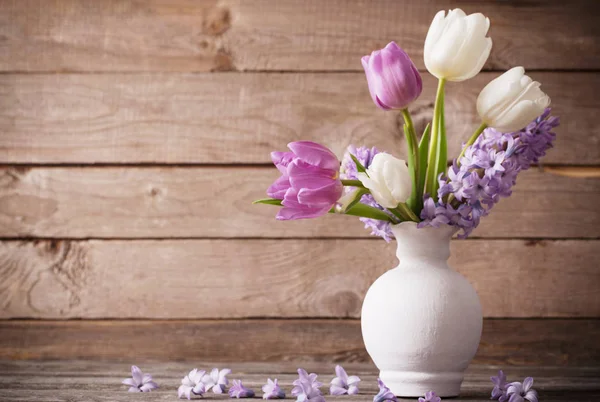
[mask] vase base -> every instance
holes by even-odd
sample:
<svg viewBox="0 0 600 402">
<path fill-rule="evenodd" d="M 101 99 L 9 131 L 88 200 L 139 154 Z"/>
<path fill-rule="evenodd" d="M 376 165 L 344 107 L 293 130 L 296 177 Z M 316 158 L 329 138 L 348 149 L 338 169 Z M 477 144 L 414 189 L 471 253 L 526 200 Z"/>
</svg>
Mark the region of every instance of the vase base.
<svg viewBox="0 0 600 402">
<path fill-rule="evenodd" d="M 464 376 L 464 372 L 424 372 L 402 371 L 392 371 L 386 370 L 380 372 L 380 378 L 385 384 L 396 396 L 403 397 L 422 397 L 427 392 L 434 391 L 438 397 L 454 397 L 459 395 L 461 386 Z"/>
</svg>

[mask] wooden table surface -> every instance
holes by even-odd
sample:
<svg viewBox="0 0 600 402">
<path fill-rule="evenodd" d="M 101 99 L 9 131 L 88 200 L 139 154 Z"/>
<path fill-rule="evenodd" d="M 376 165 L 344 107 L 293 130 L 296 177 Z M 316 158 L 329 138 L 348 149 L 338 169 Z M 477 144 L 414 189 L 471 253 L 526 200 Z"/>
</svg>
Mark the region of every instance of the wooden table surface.
<svg viewBox="0 0 600 402">
<path fill-rule="evenodd" d="M 0 361 L 0 401 L 150 401 L 177 400 L 177 389 L 183 376 L 195 367 L 209 370 L 216 366 L 222 368 L 226 366 L 216 363 L 145 363 L 139 365 L 143 372 L 151 374 L 160 387 L 158 391 L 142 394 L 127 393 L 127 387 L 121 384 L 122 380 L 130 376 L 130 366 L 126 363 L 93 362 L 85 361 Z M 563 401 L 600 401 L 600 367 L 504 367 L 509 380 L 520 381 L 527 376 L 534 376 L 534 386 L 539 392 L 540 402 Z M 230 379 L 241 379 L 247 387 L 254 389 L 259 399 L 262 394 L 260 389 L 268 377 L 278 378 L 287 395 L 288 400 L 294 399 L 290 394 L 292 381 L 297 377 L 295 363 L 230 363 L 225 365 L 233 370 Z M 497 373 L 499 366 L 475 365 L 468 369 L 462 389 L 462 395 L 452 401 L 488 401 L 492 386 L 489 377 Z M 327 401 L 371 401 L 377 390 L 377 370 L 372 364 L 343 364 L 349 374 L 361 376 L 360 394 L 356 396 L 326 396 Z M 309 371 L 316 372 L 323 383 L 328 384 L 333 377 L 335 363 L 314 363 L 303 366 Z M 209 393 L 203 399 L 210 400 L 226 400 L 228 396 Z M 329 388 L 324 384 L 322 389 L 326 395 Z"/>
</svg>

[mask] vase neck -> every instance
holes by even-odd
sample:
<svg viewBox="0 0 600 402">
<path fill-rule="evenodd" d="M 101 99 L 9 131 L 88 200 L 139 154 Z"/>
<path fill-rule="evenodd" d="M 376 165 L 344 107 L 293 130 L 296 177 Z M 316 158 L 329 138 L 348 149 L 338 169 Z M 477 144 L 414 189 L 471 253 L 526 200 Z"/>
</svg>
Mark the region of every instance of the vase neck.
<svg viewBox="0 0 600 402">
<path fill-rule="evenodd" d="M 456 232 L 456 228 L 446 225 L 436 228 L 432 227 L 418 228 L 416 223 L 412 222 L 403 222 L 392 227 L 393 232 L 397 242 L 397 256 L 401 263 L 408 260 L 433 261 L 447 261 L 450 256 L 450 240 L 453 234 Z"/>
</svg>

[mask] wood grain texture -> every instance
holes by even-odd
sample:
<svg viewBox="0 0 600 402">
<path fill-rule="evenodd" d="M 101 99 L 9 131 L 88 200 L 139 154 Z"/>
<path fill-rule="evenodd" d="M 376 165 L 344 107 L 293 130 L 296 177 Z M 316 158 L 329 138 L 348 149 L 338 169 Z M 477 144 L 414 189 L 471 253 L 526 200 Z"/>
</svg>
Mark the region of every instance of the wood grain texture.
<svg viewBox="0 0 600 402">
<path fill-rule="evenodd" d="M 0 362 L 0 395 L 3 401 L 104 401 L 128 401 L 136 397 L 124 392 L 126 388 L 120 383 L 130 370 L 128 363 L 70 361 L 52 362 L 14 362 L 8 361 Z M 566 401 L 562 397 L 568 395 L 578 401 L 596 401 L 595 397 L 600 396 L 598 376 L 600 371 L 597 367 L 509 367 L 509 379 L 521 379 L 527 376 L 535 375 L 535 387 L 544 401 Z M 248 363 L 236 361 L 228 364 L 233 370 L 229 378 L 242 379 L 245 386 L 258 391 L 257 397 L 261 396 L 260 388 L 266 382 L 266 378 L 277 378 L 282 388 L 289 394 L 293 382 L 297 377 L 296 370 L 299 362 L 279 363 Z M 182 378 L 190 369 L 188 362 L 149 362 L 141 367 L 145 372 L 149 372 L 160 385 L 159 389 L 143 396 L 143 400 L 173 400 L 176 389 Z M 452 400 L 459 401 L 482 402 L 487 401 L 490 385 L 489 377 L 497 372 L 497 366 L 481 365 L 472 365 L 467 369 L 461 389 L 461 396 Z M 361 379 L 359 396 L 327 396 L 327 400 L 355 402 L 369 400 L 378 392 L 376 367 L 370 363 L 344 363 L 345 368 Z M 333 378 L 333 362 L 313 363 L 301 363 L 308 371 L 318 373 L 320 379 L 325 385 L 322 390 L 327 394 L 327 384 Z M 195 362 L 200 368 L 222 367 L 221 363 Z M 228 400 L 228 395 L 215 395 L 211 393 L 204 396 L 211 400 Z M 35 387 L 31 388 L 31 376 L 38 376 Z M 416 398 L 398 400 L 415 402 Z"/>
<path fill-rule="evenodd" d="M 351 362 L 372 362 L 364 349 L 359 320 L 222 320 L 218 321 L 0 321 L 0 358 L 24 360 L 39 359 L 84 359 L 143 363 L 159 361 L 211 361 L 221 363 L 239 361 L 269 362 L 268 366 L 272 372 L 294 373 L 294 368 L 284 369 L 286 362 L 295 362 L 308 369 L 332 371 L 331 367 L 326 367 L 334 362 L 352 366 Z M 543 365 L 570 367 L 597 366 L 600 361 L 600 347 L 597 340 L 600 335 L 600 324 L 598 320 L 568 320 L 562 319 L 540 320 L 496 320 L 488 319 L 484 321 L 482 340 L 473 364 L 493 364 L 503 366 L 511 379 L 520 368 Z M 73 368 L 71 372 L 94 372 L 90 368 Z M 0 377 L 7 374 L 5 367 L 0 362 Z M 247 373 L 255 373 L 261 369 L 248 369 Z M 62 369 L 57 366 L 52 369 L 59 374 Z M 481 381 L 487 385 L 490 374 Z M 62 368 L 63 377 L 70 375 Z"/>
<path fill-rule="evenodd" d="M 69 241 L 0 242 L 0 318 L 166 318 L 325 317 L 340 318 L 359 317 L 362 301 L 369 286 L 381 275 L 396 264 L 394 246 L 381 241 L 363 240 L 294 240 Z M 571 241 L 470 240 L 453 242 L 450 264 L 469 279 L 479 293 L 485 317 L 600 317 L 600 272 L 597 268 L 600 252 L 600 241 Z"/>
<path fill-rule="evenodd" d="M 363 73 L 291 74 L 220 73 L 210 74 L 0 75 L 0 163 L 270 163 L 270 151 L 285 148 L 288 142 L 304 139 L 324 143 L 341 156 L 348 144 L 369 145 L 403 157 L 404 147 L 400 113 L 380 111 L 372 103 Z M 596 111 L 596 95 L 600 88 L 600 75 L 590 73 L 532 73 L 533 77 L 543 83 L 543 89 L 553 97 L 554 113 L 563 117 L 555 146 L 544 159 L 545 164 L 600 164 L 600 123 L 591 117 Z M 449 155 L 457 156 L 462 144 L 480 123 L 475 107 L 478 93 L 497 73 L 486 73 L 466 82 L 447 86 L 446 119 L 448 129 Z M 421 133 L 432 114 L 436 83 L 430 76 L 425 76 L 423 94 L 411 109 L 416 127 Z"/>
<path fill-rule="evenodd" d="M 560 1 L 556 0 L 518 2 L 464 1 L 459 4 L 450 0 L 384 0 L 365 3 L 360 1 L 230 0 L 177 1 L 57 0 L 41 2 L 34 0 L 0 1 L 0 36 L 3 50 L 0 54 L 0 70 L 37 72 L 74 71 L 201 71 L 224 70 L 360 70 L 360 57 L 394 40 L 407 50 L 419 68 L 423 68 L 422 48 L 429 25 L 438 10 L 461 7 L 469 13 L 482 12 L 491 19 L 491 36 L 495 44 L 486 69 L 507 69 L 515 65 L 523 65 L 530 69 L 599 69 L 600 65 L 597 43 L 600 33 L 596 19 L 598 4 L 593 0 Z"/>
<path fill-rule="evenodd" d="M 112 167 L 52 168 L 0 168 L 0 237 L 103 238 L 260 237 L 356 237 L 371 238 L 370 233 L 356 217 L 330 215 L 312 220 L 281 222 L 274 219 L 278 207 L 250 204 L 254 199 L 264 198 L 266 189 L 280 173 L 272 167 Z M 474 232 L 472 237 L 515 238 L 600 238 L 600 216 L 597 206 L 600 202 L 600 179 L 564 177 L 532 169 L 520 174 L 512 196 L 501 201 Z"/>
</svg>

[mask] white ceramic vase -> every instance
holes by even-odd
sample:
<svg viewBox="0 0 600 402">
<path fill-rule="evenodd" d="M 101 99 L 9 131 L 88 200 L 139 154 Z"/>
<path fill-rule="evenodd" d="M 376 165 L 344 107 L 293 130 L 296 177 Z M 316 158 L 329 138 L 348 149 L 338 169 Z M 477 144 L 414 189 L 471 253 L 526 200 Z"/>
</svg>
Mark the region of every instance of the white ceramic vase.
<svg viewBox="0 0 600 402">
<path fill-rule="evenodd" d="M 470 283 L 460 274 L 450 268 L 447 263 L 450 253 L 450 239 L 456 231 L 450 226 L 417 229 L 414 222 L 404 222 L 392 228 L 397 242 L 397 254 L 400 264 L 379 277 L 368 290 L 363 304 L 361 321 L 363 338 L 368 352 L 380 371 L 380 377 L 395 395 L 407 397 L 423 396 L 427 391 L 435 391 L 439 397 L 458 396 L 465 371 L 477 350 L 482 332 L 482 313 L 478 295 Z"/>
</svg>

